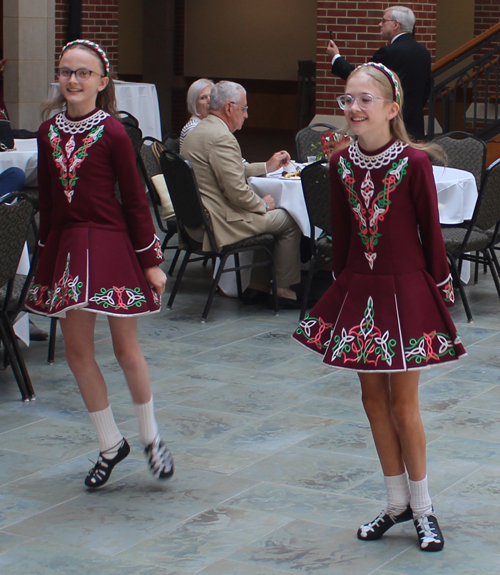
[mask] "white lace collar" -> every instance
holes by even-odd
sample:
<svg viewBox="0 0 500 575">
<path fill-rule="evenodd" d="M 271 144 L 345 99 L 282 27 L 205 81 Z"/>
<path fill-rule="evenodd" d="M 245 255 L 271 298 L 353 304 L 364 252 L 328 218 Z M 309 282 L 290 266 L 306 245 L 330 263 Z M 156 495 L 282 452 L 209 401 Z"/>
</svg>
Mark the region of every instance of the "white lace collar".
<svg viewBox="0 0 500 575">
<path fill-rule="evenodd" d="M 349 156 L 353 163 L 359 168 L 373 170 L 389 164 L 409 145 L 398 140 L 379 154 L 371 156 L 364 154 L 360 149 L 357 141 L 353 142 L 349 147 Z"/>
<path fill-rule="evenodd" d="M 67 118 L 65 111 L 59 113 L 56 117 L 55 121 L 58 128 L 68 134 L 77 134 L 84 133 L 100 123 L 102 121 L 110 115 L 101 109 L 99 109 L 93 114 L 81 120 L 74 121 Z"/>
</svg>

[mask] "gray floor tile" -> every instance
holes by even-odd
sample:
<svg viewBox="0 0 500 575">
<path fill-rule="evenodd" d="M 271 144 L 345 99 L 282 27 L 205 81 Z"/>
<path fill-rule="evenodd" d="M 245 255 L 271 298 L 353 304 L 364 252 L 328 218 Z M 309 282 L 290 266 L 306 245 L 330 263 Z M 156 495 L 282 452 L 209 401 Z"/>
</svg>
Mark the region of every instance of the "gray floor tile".
<svg viewBox="0 0 500 575">
<path fill-rule="evenodd" d="M 232 554 L 228 559 L 279 569 L 281 566 L 295 573 L 307 574 L 312 573 L 320 575 L 364 575 L 385 564 L 396 555 L 407 549 L 412 543 L 408 537 L 404 536 L 387 537 L 380 541 L 363 543 L 359 542 L 351 532 L 336 527 L 296 520 Z"/>
<path fill-rule="evenodd" d="M 362 402 L 357 374 L 324 366 L 320 357 L 290 339 L 299 319 L 297 311 L 274 312 L 218 295 L 206 324 L 199 323 L 212 273 L 209 267 L 190 266 L 172 310 L 139 320 L 140 341 L 149 367 L 157 416 L 163 438 L 174 454 L 177 470 L 171 482 L 157 483 L 148 472 L 130 394 L 113 353 L 107 320 L 98 316 L 96 328 L 96 358 L 106 377 L 109 397 L 117 422 L 132 444 L 132 454 L 115 469 L 107 486 L 89 493 L 82 483 L 98 452 L 95 434 L 64 356 L 64 345 L 58 329 L 55 364 L 46 364 L 47 344 L 43 341 L 23 349 L 38 398 L 33 403 L 23 404 L 10 369 L 0 371 L 0 574 L 5 575 L 291 575 L 421 575 L 499 575 L 500 555 L 498 539 L 500 451 L 500 305 L 492 282 L 480 279 L 478 286 L 467 286 L 475 322 L 468 325 L 460 300 L 451 311 L 469 355 L 461 361 L 422 371 L 420 397 L 427 438 L 429 488 L 446 540 L 443 553 L 429 554 L 420 552 L 412 522 L 396 526 L 378 542 L 359 542 L 356 537 L 357 526 L 376 517 L 385 504 L 384 482 Z M 50 320 L 37 317 L 36 324 L 48 330 Z"/>
</svg>

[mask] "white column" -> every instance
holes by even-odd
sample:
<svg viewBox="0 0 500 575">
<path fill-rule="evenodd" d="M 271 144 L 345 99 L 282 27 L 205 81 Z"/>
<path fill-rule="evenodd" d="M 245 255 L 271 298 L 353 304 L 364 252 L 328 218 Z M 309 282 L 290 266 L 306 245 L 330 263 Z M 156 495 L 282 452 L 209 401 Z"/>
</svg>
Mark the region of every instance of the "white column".
<svg viewBox="0 0 500 575">
<path fill-rule="evenodd" d="M 55 24 L 55 0 L 4 0 L 4 18 L 3 22 L 4 46 L 4 55 L 8 60 L 4 73 L 4 98 L 13 128 L 22 128 L 36 131 L 41 121 L 40 112 L 40 103 L 47 98 L 49 84 L 54 80 Z"/>
</svg>

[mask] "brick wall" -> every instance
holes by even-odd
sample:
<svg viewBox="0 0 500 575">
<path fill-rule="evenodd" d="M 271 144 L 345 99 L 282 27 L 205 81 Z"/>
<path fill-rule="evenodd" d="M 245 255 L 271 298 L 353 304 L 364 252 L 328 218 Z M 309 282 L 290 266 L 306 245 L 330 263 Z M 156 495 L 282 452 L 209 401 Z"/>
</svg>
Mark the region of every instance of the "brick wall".
<svg viewBox="0 0 500 575">
<path fill-rule="evenodd" d="M 119 0 L 82 0 L 81 34 L 80 37 L 86 39 L 99 43 L 106 52 L 111 64 L 111 70 L 117 71 L 118 57 L 118 20 Z M 69 0 L 56 0 L 55 28 L 56 34 L 56 49 L 55 60 L 57 61 L 60 56 L 62 47 L 65 45 L 67 36 L 67 25 Z"/>
<path fill-rule="evenodd" d="M 500 12 L 499 0 L 476 0 L 475 7 L 475 35 L 478 35 L 499 22 L 499 10 Z"/>
<path fill-rule="evenodd" d="M 345 82 L 331 74 L 331 59 L 326 53 L 326 45 L 329 38 L 328 30 L 333 30 L 335 40 L 343 56 L 354 65 L 358 65 L 370 59 L 376 50 L 385 44 L 381 39 L 378 24 L 383 12 L 390 4 L 386 2 L 376 2 L 368 0 L 347 1 L 339 0 L 318 0 L 317 41 L 316 114 L 339 114 L 334 98 L 342 92 Z M 416 39 L 428 48 L 434 61 L 436 25 L 436 0 L 413 0 L 402 4 L 409 7 L 414 11 L 416 18 Z M 499 0 L 481 0 L 482 3 L 490 2 L 492 7 Z"/>
</svg>

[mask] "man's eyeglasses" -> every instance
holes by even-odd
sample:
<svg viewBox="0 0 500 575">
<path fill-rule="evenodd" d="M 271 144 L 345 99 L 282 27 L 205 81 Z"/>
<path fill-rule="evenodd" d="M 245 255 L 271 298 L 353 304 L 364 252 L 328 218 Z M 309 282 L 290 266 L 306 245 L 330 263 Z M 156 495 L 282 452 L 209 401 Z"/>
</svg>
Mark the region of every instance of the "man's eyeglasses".
<svg viewBox="0 0 500 575">
<path fill-rule="evenodd" d="M 249 108 L 249 106 L 247 105 L 243 106 L 234 102 L 230 101 L 230 103 L 236 106 L 240 107 L 243 112 L 247 112 Z"/>
<path fill-rule="evenodd" d="M 90 77 L 92 73 L 102 77 L 103 75 L 88 69 L 82 68 L 76 70 L 72 70 L 62 67 L 64 68 L 56 68 L 55 72 L 58 78 L 64 80 L 69 80 L 74 73 L 76 78 L 79 81 L 87 81 Z"/>
<path fill-rule="evenodd" d="M 362 110 L 367 110 L 373 106 L 374 100 L 382 100 L 391 102 L 394 100 L 389 100 L 381 97 L 377 97 L 370 94 L 363 94 L 355 97 L 350 95 L 344 95 L 337 97 L 337 101 L 339 106 L 342 110 L 350 110 L 353 106 L 356 101 L 358 105 Z"/>
<path fill-rule="evenodd" d="M 385 22 L 392 21 L 398 21 L 393 18 L 381 18 L 380 23 L 381 21 L 383 25 Z"/>
</svg>

